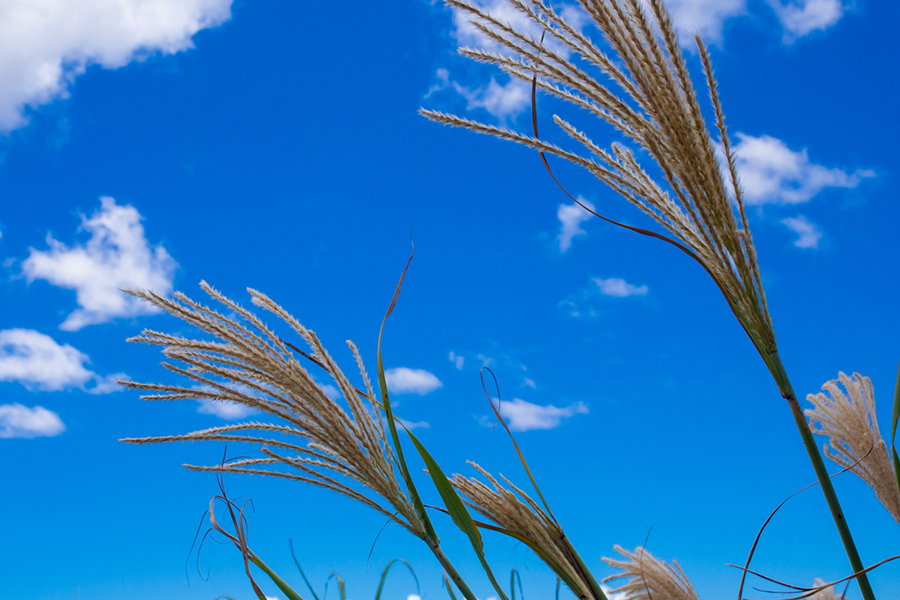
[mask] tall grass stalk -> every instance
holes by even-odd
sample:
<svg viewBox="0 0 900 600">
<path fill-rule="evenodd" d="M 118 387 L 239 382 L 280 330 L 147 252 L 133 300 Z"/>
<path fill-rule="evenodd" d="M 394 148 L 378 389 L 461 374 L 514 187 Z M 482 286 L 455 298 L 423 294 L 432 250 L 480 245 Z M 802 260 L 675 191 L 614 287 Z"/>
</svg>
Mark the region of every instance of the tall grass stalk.
<svg viewBox="0 0 900 600">
<path fill-rule="evenodd" d="M 790 409 L 865 599 L 875 600 L 857 549 L 821 455 L 779 355 L 743 199 L 743 194 L 708 52 L 699 36 L 695 38 L 714 110 L 719 138 L 718 144 L 708 130 L 672 21 L 663 0 L 579 0 L 580 6 L 602 34 L 612 57 L 542 0 L 508 0 L 508 5 L 526 17 L 531 29 L 517 28 L 467 0 L 445 0 L 447 5 L 463 14 L 486 39 L 504 49 L 507 54 L 476 48 L 460 48 L 462 56 L 497 66 L 515 78 L 530 82 L 543 91 L 578 106 L 602 120 L 647 152 L 663 175 L 660 182 L 648 173 L 630 149 L 616 142 L 605 151 L 578 128 L 554 114 L 554 122 L 588 154 L 566 150 L 530 134 L 522 133 L 425 108 L 419 112 L 431 120 L 516 142 L 583 167 L 656 221 L 666 235 L 641 231 L 670 242 L 696 260 L 711 276 L 765 363 Z M 601 72 L 619 91 L 594 77 L 585 68 Z M 533 30 L 544 32 L 548 43 L 534 39 Z M 727 178 L 722 173 L 717 155 L 722 155 Z M 569 57 L 580 57 L 578 64 Z"/>
</svg>

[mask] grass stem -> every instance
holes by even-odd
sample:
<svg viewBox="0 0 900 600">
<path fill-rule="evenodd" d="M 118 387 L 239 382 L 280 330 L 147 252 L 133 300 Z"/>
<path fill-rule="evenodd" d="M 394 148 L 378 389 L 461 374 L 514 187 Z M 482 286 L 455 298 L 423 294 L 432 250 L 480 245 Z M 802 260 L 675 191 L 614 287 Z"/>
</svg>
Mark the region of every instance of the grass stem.
<svg viewBox="0 0 900 600">
<path fill-rule="evenodd" d="M 595 578 L 590 570 L 584 562 L 580 555 L 567 537 L 565 537 L 565 543 L 575 559 L 582 575 L 590 587 L 594 595 L 597 600 L 608 600 L 599 583 Z"/>
<path fill-rule="evenodd" d="M 862 562 L 821 454 L 777 351 L 768 355 L 766 361 L 782 395 L 788 402 L 798 429 L 838 530 L 858 583 L 864 600 L 875 600 L 875 596 L 864 570 L 865 568 Z"/>
<path fill-rule="evenodd" d="M 433 553 L 440 563 L 449 577 L 457 587 L 467 600 L 479 600 L 450 561 L 448 557 L 444 554 L 438 543 L 430 544 L 430 540 L 427 540 Z"/>
</svg>

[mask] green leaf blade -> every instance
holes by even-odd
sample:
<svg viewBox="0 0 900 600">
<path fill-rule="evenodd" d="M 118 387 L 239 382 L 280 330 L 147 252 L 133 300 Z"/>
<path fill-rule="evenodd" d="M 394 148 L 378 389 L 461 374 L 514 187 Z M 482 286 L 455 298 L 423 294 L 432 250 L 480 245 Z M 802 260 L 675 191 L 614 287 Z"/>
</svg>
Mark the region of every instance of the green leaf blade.
<svg viewBox="0 0 900 600">
<path fill-rule="evenodd" d="M 467 536 L 493 586 L 502 600 L 508 600 L 487 561 L 483 548 L 483 541 L 478 528 L 461 499 L 437 463 L 417 438 L 407 429 L 407 433 L 421 456 L 449 514 L 454 522 Z"/>
</svg>

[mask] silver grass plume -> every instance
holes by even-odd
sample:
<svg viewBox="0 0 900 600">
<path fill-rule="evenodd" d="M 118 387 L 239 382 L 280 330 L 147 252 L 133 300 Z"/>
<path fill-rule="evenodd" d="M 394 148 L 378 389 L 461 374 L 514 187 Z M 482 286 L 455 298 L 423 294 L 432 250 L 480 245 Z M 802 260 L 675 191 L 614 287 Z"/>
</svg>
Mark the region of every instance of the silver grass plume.
<svg viewBox="0 0 900 600">
<path fill-rule="evenodd" d="M 558 568 L 563 570 L 570 581 L 575 582 L 577 589 L 571 590 L 580 598 L 594 598 L 589 582 L 584 580 L 576 558 L 566 541 L 565 535 L 557 523 L 531 498 L 523 491 L 501 475 L 501 479 L 512 489 L 506 488 L 482 467 L 471 461 L 466 461 L 492 483 L 493 489 L 479 480 L 456 474 L 451 478 L 451 483 L 465 498 L 467 504 L 502 528 L 520 538 L 525 538 L 541 549 L 554 564 L 549 564 L 554 571 Z"/>
<path fill-rule="evenodd" d="M 642 547 L 638 547 L 634 552 L 630 552 L 617 545 L 613 548 L 625 558 L 603 558 L 603 562 L 622 571 L 604 579 L 604 583 L 622 578 L 626 580 L 620 587 L 612 589 L 611 593 L 622 593 L 627 600 L 698 600 L 697 594 L 676 560 L 670 565 L 656 558 Z"/>
<path fill-rule="evenodd" d="M 875 409 L 874 390 L 870 379 L 857 373 L 850 377 L 841 371 L 837 379 L 826 382 L 822 387 L 824 392 L 808 395 L 807 400 L 812 403 L 814 408 L 805 410 L 813 432 L 820 435 L 828 436 L 829 442 L 824 448 L 825 455 L 844 468 L 850 468 L 874 490 L 878 498 L 895 519 L 900 523 L 900 493 L 887 446 L 879 431 Z"/>
<path fill-rule="evenodd" d="M 736 316 L 766 361 L 777 349 L 746 214 L 741 190 L 708 53 L 700 38 L 696 37 L 708 84 L 729 177 L 726 183 L 718 165 L 716 144 L 708 130 L 670 17 L 662 0 L 578 0 L 613 52 L 612 58 L 583 33 L 568 23 L 543 0 L 508 0 L 509 5 L 526 17 L 530 24 L 546 34 L 548 45 L 541 44 L 529 33 L 498 18 L 467 0 L 445 0 L 446 4 L 464 14 L 482 35 L 506 50 L 506 54 L 465 47 L 458 52 L 477 61 L 496 65 L 513 77 L 534 83 L 543 91 L 578 106 L 608 123 L 648 153 L 661 170 L 663 181 L 657 181 L 646 172 L 630 149 L 615 142 L 609 151 L 600 148 L 586 134 L 555 114 L 554 121 L 588 153 L 575 153 L 525 134 L 428 109 L 419 109 L 422 115 L 432 120 L 517 142 L 542 152 L 554 154 L 586 169 L 647 214 L 674 238 L 673 242 L 693 257 L 710 273 Z M 614 83 L 617 91 L 582 68 L 597 70 Z M 577 64 L 566 55 L 579 57 Z"/>
<path fill-rule="evenodd" d="M 350 412 L 329 397 L 294 356 L 287 344 L 254 314 L 201 281 L 202 289 L 236 316 L 228 317 L 177 292 L 170 299 L 147 290 L 127 290 L 130 295 L 143 299 L 212 336 L 215 341 L 185 338 L 149 330 L 129 340 L 162 346 L 164 356 L 181 364 L 162 363 L 166 368 L 193 381 L 191 386 L 119 382 L 129 388 L 150 392 L 141 398 L 149 400 L 182 400 L 191 399 L 238 403 L 272 416 L 277 422 L 252 421 L 177 435 L 125 439 L 121 441 L 138 444 L 187 441 L 206 441 L 247 443 L 259 446 L 262 457 L 237 460 L 209 466 L 184 465 L 192 470 L 263 475 L 298 480 L 343 494 L 380 512 L 423 539 L 426 531 L 395 473 L 396 457 L 387 439 L 374 394 L 357 348 L 349 341 L 368 394 L 357 391 L 324 348 L 314 332 L 306 328 L 280 306 L 260 292 L 248 288 L 253 304 L 270 312 L 286 322 L 308 344 L 312 356 L 334 380 Z M 346 484 L 347 479 L 375 493 L 369 496 Z"/>
</svg>

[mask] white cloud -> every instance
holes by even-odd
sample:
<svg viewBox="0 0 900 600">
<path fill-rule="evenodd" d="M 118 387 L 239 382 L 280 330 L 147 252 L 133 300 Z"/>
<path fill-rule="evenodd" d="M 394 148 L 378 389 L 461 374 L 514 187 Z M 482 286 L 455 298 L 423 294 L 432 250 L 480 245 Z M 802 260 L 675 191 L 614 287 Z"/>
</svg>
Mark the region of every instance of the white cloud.
<svg viewBox="0 0 900 600">
<path fill-rule="evenodd" d="M 780 222 L 798 235 L 797 241 L 796 239 L 793 245 L 799 248 L 817 248 L 819 241 L 823 235 L 816 225 L 812 223 L 804 216 L 800 215 L 801 216 L 782 219 Z"/>
<path fill-rule="evenodd" d="M 420 596 L 417 594 L 409 594 L 406 600 L 422 600 L 421 596 Z"/>
<path fill-rule="evenodd" d="M 499 411 L 513 431 L 526 431 L 538 429 L 552 429 L 560 425 L 562 419 L 571 417 L 577 414 L 585 414 L 589 412 L 587 406 L 582 402 L 578 402 L 566 407 L 561 408 L 551 405 L 544 406 L 531 403 L 515 397 L 512 402 L 506 401 L 500 402 Z"/>
<path fill-rule="evenodd" d="M 505 84 L 498 83 L 493 77 L 486 86 L 480 86 L 474 89 L 463 85 L 451 79 L 448 69 L 440 68 L 436 70 L 438 82 L 431 86 L 425 96 L 425 99 L 437 92 L 450 88 L 467 101 L 467 110 L 481 109 L 485 110 L 505 123 L 508 118 L 517 116 L 530 106 L 530 86 L 526 83 L 516 79 L 512 79 Z"/>
<path fill-rule="evenodd" d="M 786 4 L 779 0 L 768 0 L 777 15 L 784 29 L 784 43 L 789 43 L 798 38 L 820 30 L 824 30 L 836 24 L 843 15 L 844 9 L 841 0 L 789 0 Z"/>
<path fill-rule="evenodd" d="M 523 381 L 523 387 L 529 387 L 533 389 L 536 389 L 536 383 L 531 379 L 527 377 L 525 377 Z"/>
<path fill-rule="evenodd" d="M 851 174 L 837 168 L 830 169 L 810 162 L 806 148 L 795 153 L 782 140 L 766 135 L 755 137 L 741 133 L 736 133 L 739 142 L 735 148 L 736 165 L 743 189 L 745 201 L 749 205 L 780 204 L 795 204 L 807 202 L 824 189 L 831 187 L 854 189 L 866 178 L 876 177 L 873 170 L 858 170 Z M 730 181 L 730 176 L 726 176 L 726 181 Z"/>
<path fill-rule="evenodd" d="M 559 233 L 557 237 L 559 245 L 560 252 L 565 252 L 571 247 L 572 239 L 576 236 L 586 235 L 586 233 L 580 226 L 581 223 L 591 219 L 593 216 L 583 208 L 576 203 L 570 204 L 561 204 L 558 209 L 557 216 L 561 224 Z M 577 199 L 593 211 L 594 205 L 580 196 Z"/>
<path fill-rule="evenodd" d="M 103 377 L 86 368 L 84 363 L 89 363 L 88 356 L 68 344 L 60 345 L 50 337 L 35 330 L 23 329 L 0 330 L 0 381 L 17 381 L 30 390 L 51 391 L 58 391 L 68 388 L 81 388 L 91 393 L 102 394 L 118 391 L 120 387 L 113 382 L 117 378 L 125 378 L 124 373 Z M 94 387 L 86 388 L 85 384 L 94 381 Z"/>
<path fill-rule="evenodd" d="M 200 30 L 220 25 L 230 18 L 231 0 L 4 0 L 0 9 L 0 90 L 0 131 L 8 132 L 28 123 L 26 107 L 36 107 L 68 96 L 71 84 L 89 65 L 98 64 L 105 68 L 113 69 L 154 54 L 172 54 L 193 48 L 192 36 Z"/>
<path fill-rule="evenodd" d="M 437 377 L 431 373 L 424 370 L 401 367 L 386 370 L 385 375 L 385 379 L 390 393 L 399 394 L 413 393 L 421 395 L 425 395 L 439 388 L 443 385 Z"/>
<path fill-rule="evenodd" d="M 257 411 L 243 404 L 232 401 L 216 400 L 204 398 L 199 400 L 199 406 L 197 410 L 198 413 L 214 415 L 227 420 L 235 420 L 243 418 Z"/>
<path fill-rule="evenodd" d="M 341 398 L 342 394 L 339 389 L 335 386 L 330 384 L 319 384 L 319 387 L 322 389 L 326 396 L 332 400 L 336 400 Z"/>
<path fill-rule="evenodd" d="M 94 375 L 94 379 L 95 383 L 94 387 L 85 390 L 90 394 L 99 395 L 122 391 L 122 386 L 116 382 L 130 380 L 126 373 L 117 373 L 105 376 Z"/>
<path fill-rule="evenodd" d="M 407 428 L 411 430 L 419 428 L 430 428 L 430 423 L 422 421 L 418 422 L 414 422 L 406 420 L 401 418 L 400 421 Z"/>
<path fill-rule="evenodd" d="M 449 354 L 449 360 L 454 363 L 455 367 L 459 370 L 462 370 L 464 363 L 464 357 L 460 355 L 456 355 L 452 350 Z"/>
<path fill-rule="evenodd" d="M 747 14 L 746 0 L 667 0 L 667 4 L 679 37 L 680 44 L 690 49 L 695 49 L 694 35 L 700 34 L 704 41 L 716 44 L 721 43 L 723 36 L 724 23 L 727 19 Z"/>
<path fill-rule="evenodd" d="M 468 102 L 467 110 L 481 108 L 505 122 L 509 117 L 513 117 L 521 113 L 530 106 L 530 85 L 517 79 L 512 79 L 505 84 L 500 84 L 492 77 L 488 85 L 472 90 L 452 81 L 452 84 L 456 92 L 463 96 Z"/>
<path fill-rule="evenodd" d="M 482 362 L 482 367 L 491 367 L 493 366 L 498 362 L 493 358 L 480 353 L 475 357 Z"/>
<path fill-rule="evenodd" d="M 450 79 L 448 71 L 444 69 L 437 69 L 438 83 L 430 88 L 426 97 L 439 90 L 451 88 L 468 101 L 467 110 L 482 108 L 503 122 L 522 113 L 530 104 L 530 85 L 526 82 L 512 78 L 505 84 L 498 83 L 493 77 L 486 86 L 470 88 Z M 468 47 L 506 54 L 508 52 L 473 26 L 469 14 L 457 9 L 452 9 L 454 28 L 453 34 L 459 47 Z M 531 36 L 535 39 L 540 39 L 543 30 L 520 12 L 516 10 L 505 0 L 483 0 L 475 3 L 487 10 L 491 15 L 511 25 L 517 30 Z M 573 4 L 563 4 L 556 7 L 567 21 L 579 28 L 588 22 L 588 16 L 581 8 Z M 544 41 L 546 47 L 565 57 L 570 55 L 569 49 L 547 35 Z"/>
<path fill-rule="evenodd" d="M 486 36 L 474 26 L 468 13 L 454 8 L 452 11 L 454 27 L 453 34 L 457 41 L 459 47 L 469 47 L 494 52 L 508 53 L 501 45 Z M 509 24 L 518 31 L 522 32 L 536 40 L 540 40 L 543 30 L 526 16 L 511 6 L 507 0 L 475 0 L 475 4 L 486 10 L 494 17 L 501 21 Z M 581 8 L 573 4 L 562 4 L 555 7 L 570 24 L 579 28 L 588 22 L 588 16 Z M 570 51 L 548 35 L 544 40 L 544 45 L 565 57 L 570 56 Z"/>
<path fill-rule="evenodd" d="M 612 592 L 610 588 L 601 584 L 601 588 L 605 594 L 608 600 L 628 600 L 628 592 Z"/>
<path fill-rule="evenodd" d="M 17 403 L 0 405 L 0 438 L 21 438 L 50 437 L 58 435 L 64 432 L 66 428 L 59 416 L 54 412 L 39 406 L 29 408 Z"/>
<path fill-rule="evenodd" d="M 591 279 L 597 287 L 600 294 L 615 297 L 622 297 L 646 295 L 649 291 L 649 287 L 645 285 L 637 286 L 628 283 L 624 280 L 619 278 L 610 278 L 606 279 L 596 278 Z"/>
<path fill-rule="evenodd" d="M 100 210 L 88 218 L 82 216 L 82 229 L 90 233 L 91 237 L 85 245 L 77 244 L 70 248 L 48 235 L 49 250 L 41 251 L 31 248 L 29 257 L 22 262 L 23 272 L 28 280 L 43 279 L 56 286 L 75 290 L 79 308 L 70 314 L 60 326 L 62 330 L 75 331 L 88 325 L 106 322 L 118 317 L 128 317 L 159 312 L 156 308 L 122 293 L 121 288 L 136 287 L 151 289 L 161 294 L 169 294 L 173 288 L 173 277 L 176 264 L 162 245 L 151 247 L 147 241 L 138 211 L 130 205 L 118 206 L 111 197 L 102 197 Z"/>
</svg>

